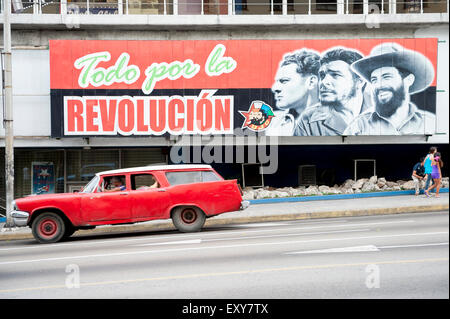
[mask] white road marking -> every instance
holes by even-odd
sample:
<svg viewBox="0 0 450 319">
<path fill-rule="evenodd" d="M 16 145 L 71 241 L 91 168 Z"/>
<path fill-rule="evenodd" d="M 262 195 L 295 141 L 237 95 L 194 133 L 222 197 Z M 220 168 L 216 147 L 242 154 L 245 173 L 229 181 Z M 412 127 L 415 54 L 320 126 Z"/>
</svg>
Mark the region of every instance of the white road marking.
<svg viewBox="0 0 450 319">
<path fill-rule="evenodd" d="M 210 239 L 205 239 L 203 240 L 199 239 L 200 241 L 205 243 L 208 242 L 225 241 L 236 240 L 249 239 L 270 238 L 284 237 L 299 236 L 310 235 L 325 234 L 340 233 L 359 232 L 368 231 L 371 229 L 357 229 L 355 230 L 346 230 L 332 231 L 320 232 L 300 233 L 282 234 L 278 235 L 264 236 L 253 236 L 228 238 Z M 144 244 L 132 245 L 135 246 L 140 246 L 159 245 L 159 243 L 151 243 L 149 244 Z"/>
<path fill-rule="evenodd" d="M 449 245 L 448 241 L 444 243 L 439 243 L 421 244 L 414 244 L 406 245 L 388 246 L 381 246 L 378 248 L 382 249 L 386 249 L 401 248 L 418 247 L 438 246 L 440 246 Z"/>
<path fill-rule="evenodd" d="M 254 236 L 227 238 L 213 239 L 209 239 L 203 241 L 205 242 L 225 241 L 232 240 L 248 239 L 269 238 L 284 237 L 299 236 L 310 235 L 327 234 L 340 233 L 359 232 L 368 231 L 371 229 L 365 228 L 367 229 L 346 230 L 332 231 L 320 232 L 298 233 L 285 234 L 266 236 Z"/>
<path fill-rule="evenodd" d="M 138 246 L 145 246 L 162 245 L 180 244 L 199 244 L 203 241 L 200 239 L 192 239 L 194 240 L 176 241 L 168 242 L 156 243 L 152 243 L 140 245 L 135 245 Z"/>
<path fill-rule="evenodd" d="M 103 244 L 107 244 L 122 243 L 136 241 L 143 241 L 167 239 L 176 239 L 198 237 L 198 236 L 207 237 L 212 237 L 217 235 L 230 234 L 244 234 L 268 232 L 274 232 L 282 230 L 280 229 L 269 229 L 265 228 L 260 230 L 243 230 L 235 231 L 231 230 L 218 232 L 184 235 L 174 234 L 170 236 L 164 236 L 160 237 L 156 235 L 150 235 L 153 237 L 149 239 L 147 235 L 145 238 L 119 239 L 115 240 L 93 241 L 85 242 L 79 241 L 68 243 L 60 243 L 44 245 L 39 245 L 22 247 L 0 248 L 0 251 L 6 251 L 28 249 L 47 249 L 71 246 L 78 246 L 76 247 Z M 311 226 L 289 227 L 288 230 L 307 230 L 311 229 L 349 227 L 383 225 L 387 224 L 410 223 L 416 222 L 413 220 L 401 220 L 399 221 L 382 222 L 368 223 L 346 224 Z"/>
<path fill-rule="evenodd" d="M 365 246 L 344 247 L 342 248 L 333 248 L 317 250 L 301 251 L 283 253 L 286 254 L 307 254 L 326 253 L 337 253 L 358 252 L 370 252 L 379 251 L 379 250 L 376 246 L 372 245 L 367 245 Z"/>
<path fill-rule="evenodd" d="M 312 224 L 337 223 L 344 223 L 349 221 L 345 219 L 335 218 L 327 218 L 325 219 L 304 219 L 286 220 L 282 222 L 286 224 L 287 225 L 295 225 L 300 223 L 306 225 Z"/>
<path fill-rule="evenodd" d="M 250 223 L 248 224 L 241 224 L 231 225 L 234 227 L 263 227 L 280 226 L 285 226 L 289 224 L 285 223 Z"/>
<path fill-rule="evenodd" d="M 406 248 L 415 247 L 441 246 L 448 245 L 450 244 L 447 242 L 445 243 L 441 243 L 419 244 L 400 245 L 392 246 L 382 246 L 378 247 L 373 245 L 359 246 L 339 248 L 333 248 L 317 250 L 289 252 L 283 254 L 304 254 L 325 253 L 329 253 L 352 252 L 357 252 L 376 251 L 380 251 L 380 249 Z"/>
<path fill-rule="evenodd" d="M 397 237 L 420 236 L 428 236 L 433 235 L 448 234 L 448 232 L 428 232 L 426 233 L 413 233 L 405 234 L 387 235 L 371 236 L 353 237 L 339 238 L 325 239 L 305 240 L 281 242 L 271 242 L 247 244 L 226 245 L 220 246 L 196 247 L 177 248 L 161 250 L 148 250 L 142 251 L 124 252 L 104 254 L 83 255 L 37 259 L 0 262 L 0 265 L 5 265 L 29 263 L 56 261 L 75 259 L 95 258 L 104 257 L 112 257 L 132 255 L 153 254 L 158 253 L 175 252 L 180 251 L 184 252 L 191 251 L 207 250 L 214 249 L 214 250 L 231 248 L 264 246 L 271 245 L 288 245 L 304 243 L 333 241 L 358 240 L 364 239 L 387 238 Z"/>
</svg>

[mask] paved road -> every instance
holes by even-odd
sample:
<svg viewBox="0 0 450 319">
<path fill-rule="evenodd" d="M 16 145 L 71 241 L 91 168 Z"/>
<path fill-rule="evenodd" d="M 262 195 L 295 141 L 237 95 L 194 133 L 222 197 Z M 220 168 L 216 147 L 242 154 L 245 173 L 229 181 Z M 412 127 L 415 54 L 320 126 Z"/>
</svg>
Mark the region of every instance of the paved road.
<svg viewBox="0 0 450 319">
<path fill-rule="evenodd" d="M 449 212 L 425 213 L 307 220 L 209 227 L 200 233 L 183 234 L 175 231 L 159 231 L 112 235 L 79 236 L 62 243 L 41 245 L 32 240 L 20 240 L 0 243 L 0 298 L 179 298 L 183 299 L 200 298 L 379 298 L 449 298 Z"/>
</svg>

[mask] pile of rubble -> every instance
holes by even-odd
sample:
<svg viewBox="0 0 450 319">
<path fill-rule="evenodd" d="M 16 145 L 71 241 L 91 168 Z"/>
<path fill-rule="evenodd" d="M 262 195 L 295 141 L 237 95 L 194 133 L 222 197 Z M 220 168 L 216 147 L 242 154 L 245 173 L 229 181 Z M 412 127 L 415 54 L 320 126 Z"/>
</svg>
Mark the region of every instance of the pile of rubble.
<svg viewBox="0 0 450 319">
<path fill-rule="evenodd" d="M 401 180 L 394 182 L 388 181 L 384 178 L 377 178 L 377 176 L 373 176 L 369 179 L 365 178 L 356 181 L 349 179 L 345 181 L 342 185 L 335 185 L 331 187 L 323 185 L 321 186 L 308 186 L 276 188 L 266 186 L 266 187 L 254 189 L 250 187 L 246 187 L 243 191 L 243 199 L 247 200 L 268 198 L 287 197 L 309 196 L 320 195 L 343 194 L 351 194 L 373 192 L 407 190 L 414 190 L 414 182 L 411 180 L 407 181 Z M 442 188 L 449 188 L 449 177 L 443 177 L 441 185 Z M 425 182 L 421 181 L 421 189 L 423 189 Z"/>
</svg>

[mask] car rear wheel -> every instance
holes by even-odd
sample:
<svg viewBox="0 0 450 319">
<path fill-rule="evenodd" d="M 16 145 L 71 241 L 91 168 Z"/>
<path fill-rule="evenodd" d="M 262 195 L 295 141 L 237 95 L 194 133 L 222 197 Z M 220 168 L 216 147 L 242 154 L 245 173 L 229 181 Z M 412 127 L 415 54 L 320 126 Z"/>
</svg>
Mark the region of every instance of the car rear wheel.
<svg viewBox="0 0 450 319">
<path fill-rule="evenodd" d="M 63 219 L 58 215 L 54 213 L 43 213 L 34 220 L 32 224 L 32 233 L 34 237 L 38 242 L 43 243 L 54 243 L 60 241 L 64 236 L 66 232 L 67 228 L 65 224 Z"/>
<path fill-rule="evenodd" d="M 195 207 L 180 207 L 176 208 L 172 215 L 173 223 L 178 230 L 182 232 L 193 232 L 200 231 L 204 224 L 206 219 L 205 215 L 199 208 Z"/>
</svg>

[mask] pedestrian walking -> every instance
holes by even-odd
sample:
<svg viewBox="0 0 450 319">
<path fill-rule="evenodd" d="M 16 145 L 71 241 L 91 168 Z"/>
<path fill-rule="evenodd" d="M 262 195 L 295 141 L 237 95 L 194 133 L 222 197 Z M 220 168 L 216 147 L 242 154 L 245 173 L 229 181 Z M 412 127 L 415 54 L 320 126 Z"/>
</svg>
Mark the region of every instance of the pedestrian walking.
<svg viewBox="0 0 450 319">
<path fill-rule="evenodd" d="M 420 189 L 420 182 L 424 179 L 425 175 L 425 171 L 424 162 L 425 158 L 423 157 L 422 157 L 419 162 L 414 165 L 412 174 L 412 178 L 414 182 L 415 191 L 415 195 L 419 195 Z"/>
<path fill-rule="evenodd" d="M 426 179 L 424 190 L 426 190 L 429 188 L 430 184 L 430 183 L 434 183 L 432 177 L 431 178 L 432 169 L 432 165 L 433 155 L 437 152 L 437 148 L 435 147 L 430 147 L 429 152 L 425 158 L 424 165 L 425 169 Z"/>
<path fill-rule="evenodd" d="M 439 193 L 441 181 L 442 174 L 441 173 L 441 168 L 443 164 L 440 153 L 436 152 L 433 157 L 432 164 L 432 171 L 431 176 L 434 182 L 434 184 L 427 189 L 425 191 L 427 197 L 428 197 L 432 196 L 428 193 L 432 190 L 430 189 L 436 188 L 436 193 L 435 197 L 439 199 Z"/>
</svg>

